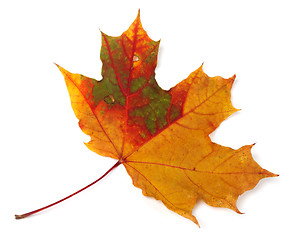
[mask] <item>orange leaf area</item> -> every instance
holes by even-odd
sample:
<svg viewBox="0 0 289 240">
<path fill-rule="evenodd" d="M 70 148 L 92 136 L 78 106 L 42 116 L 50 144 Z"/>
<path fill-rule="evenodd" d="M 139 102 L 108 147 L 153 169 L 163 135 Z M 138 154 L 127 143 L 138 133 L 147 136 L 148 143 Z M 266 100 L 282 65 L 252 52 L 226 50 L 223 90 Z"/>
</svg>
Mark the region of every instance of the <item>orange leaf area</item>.
<svg viewBox="0 0 289 240">
<path fill-rule="evenodd" d="M 79 125 L 83 132 L 91 136 L 91 140 L 86 144 L 89 149 L 103 156 L 114 158 L 122 163 L 131 177 L 135 186 L 141 189 L 145 196 L 150 196 L 162 201 L 166 207 L 198 224 L 197 219 L 191 214 L 197 199 L 201 199 L 209 205 L 216 207 L 225 207 L 240 213 L 236 205 L 238 197 L 244 192 L 253 188 L 262 178 L 278 176 L 262 168 L 252 158 L 251 149 L 253 145 L 244 146 L 237 150 L 221 146 L 212 142 L 209 136 L 227 117 L 237 111 L 231 104 L 231 89 L 235 76 L 228 79 L 220 77 L 210 77 L 203 72 L 202 66 L 191 74 L 184 80 L 168 91 L 161 89 L 154 78 L 159 43 L 150 39 L 142 27 L 139 14 L 127 31 L 118 37 L 111 37 L 102 33 L 102 40 L 101 59 L 103 63 L 102 74 L 104 78 L 100 81 L 77 74 L 73 74 L 58 66 L 64 76 L 70 96 L 73 109 L 79 121 Z"/>
</svg>

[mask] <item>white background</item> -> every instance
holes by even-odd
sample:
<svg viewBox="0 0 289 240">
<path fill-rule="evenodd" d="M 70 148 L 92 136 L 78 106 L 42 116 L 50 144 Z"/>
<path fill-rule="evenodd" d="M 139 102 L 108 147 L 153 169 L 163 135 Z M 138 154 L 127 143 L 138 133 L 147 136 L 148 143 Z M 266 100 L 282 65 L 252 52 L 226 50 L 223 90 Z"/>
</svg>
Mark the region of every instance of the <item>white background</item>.
<svg viewBox="0 0 289 240">
<path fill-rule="evenodd" d="M 37 240 L 80 239 L 225 239 L 287 239 L 288 235 L 288 117 L 289 89 L 288 68 L 289 44 L 288 29 L 289 19 L 287 1 L 205 1 L 148 1 L 110 1 L 14 1 L 0 2 L 0 65 L 1 71 L 0 108 L 0 179 L 1 188 L 0 209 L 0 238 L 4 240 L 25 239 Z M 193 212 L 201 224 L 201 229 L 192 222 L 168 210 L 160 202 L 142 195 L 141 190 L 134 187 L 122 165 L 95 186 L 55 207 L 29 218 L 15 221 L 14 214 L 25 213 L 53 202 L 83 187 L 100 176 L 116 162 L 112 159 L 104 158 L 88 150 L 83 143 L 89 139 L 80 130 L 71 107 L 63 77 L 53 63 L 57 63 L 72 72 L 101 79 L 101 62 L 99 58 L 101 39 L 99 29 L 109 35 L 117 36 L 127 29 L 136 16 L 140 7 L 143 26 L 153 40 L 162 39 L 155 78 L 163 88 L 168 89 L 184 79 L 204 62 L 204 71 L 210 76 L 220 75 L 227 78 L 236 73 L 237 78 L 232 91 L 232 101 L 235 107 L 243 110 L 228 118 L 211 136 L 214 141 L 222 145 L 236 148 L 257 142 L 253 149 L 254 158 L 262 167 L 281 175 L 277 178 L 263 179 L 255 189 L 244 194 L 238 199 L 238 208 L 246 214 L 240 215 L 230 210 L 210 207 L 199 201 Z"/>
</svg>

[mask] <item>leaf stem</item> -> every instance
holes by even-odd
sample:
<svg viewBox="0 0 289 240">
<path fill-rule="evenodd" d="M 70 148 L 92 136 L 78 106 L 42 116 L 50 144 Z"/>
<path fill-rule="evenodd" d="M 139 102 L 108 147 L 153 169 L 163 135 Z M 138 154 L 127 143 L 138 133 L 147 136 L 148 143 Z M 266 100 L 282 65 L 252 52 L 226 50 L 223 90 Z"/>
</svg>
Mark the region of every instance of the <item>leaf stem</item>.
<svg viewBox="0 0 289 240">
<path fill-rule="evenodd" d="M 93 185 L 99 181 L 103 178 L 110 172 L 115 168 L 119 166 L 121 163 L 121 161 L 119 161 L 115 164 L 106 172 L 99 178 L 93 182 L 83 188 L 68 196 L 51 204 L 33 211 L 23 214 L 19 215 L 15 215 L 15 219 L 22 219 L 34 214 L 51 207 L 65 200 L 70 198 L 75 195 L 79 193 Z"/>
</svg>

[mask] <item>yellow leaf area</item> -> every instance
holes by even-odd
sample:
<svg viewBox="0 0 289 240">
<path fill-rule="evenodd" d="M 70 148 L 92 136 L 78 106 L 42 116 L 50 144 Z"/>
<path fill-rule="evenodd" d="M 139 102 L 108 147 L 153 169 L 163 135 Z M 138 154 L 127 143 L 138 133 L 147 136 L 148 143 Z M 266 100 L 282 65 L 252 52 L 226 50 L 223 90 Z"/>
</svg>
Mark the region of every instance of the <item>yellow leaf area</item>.
<svg viewBox="0 0 289 240">
<path fill-rule="evenodd" d="M 244 146 L 237 150 L 221 146 L 212 142 L 208 135 L 229 115 L 236 111 L 231 104 L 229 91 L 230 92 L 234 77 L 227 80 L 220 77 L 208 77 L 200 68 L 191 74 L 183 83 L 190 84 L 183 111 L 183 116 L 174 122 L 163 131 L 128 156 L 123 163 L 132 179 L 135 186 L 141 188 L 144 195 L 159 199 L 171 210 L 191 220 L 199 225 L 197 219 L 191 213 L 198 198 L 215 207 L 226 207 L 240 213 L 236 205 L 237 199 L 242 193 L 255 187 L 259 180 L 266 177 L 272 177 L 276 175 L 260 167 L 252 158 L 251 149 L 253 145 Z"/>
<path fill-rule="evenodd" d="M 262 168 L 252 158 L 251 149 L 253 145 L 244 146 L 237 150 L 221 146 L 212 142 L 209 136 L 227 117 L 237 111 L 231 104 L 231 89 L 235 76 L 228 79 L 220 77 L 210 77 L 204 73 L 202 67 L 190 74 L 188 78 L 184 80 L 168 91 L 160 89 L 154 79 L 154 72 L 156 61 L 158 43 L 151 40 L 143 29 L 138 16 L 130 28 L 119 37 L 113 38 L 103 34 L 102 60 L 104 64 L 103 69 L 104 80 L 99 81 L 77 74 L 73 74 L 58 66 L 64 76 L 70 96 L 73 109 L 79 121 L 79 125 L 83 132 L 91 136 L 91 141 L 86 144 L 91 150 L 101 155 L 117 159 L 124 165 L 135 186 L 141 189 L 145 196 L 150 196 L 162 201 L 167 208 L 191 220 L 199 226 L 197 219 L 191 214 L 197 199 L 201 199 L 209 205 L 216 207 L 225 207 L 240 213 L 236 205 L 238 197 L 244 192 L 253 188 L 262 178 L 278 176 Z"/>
</svg>

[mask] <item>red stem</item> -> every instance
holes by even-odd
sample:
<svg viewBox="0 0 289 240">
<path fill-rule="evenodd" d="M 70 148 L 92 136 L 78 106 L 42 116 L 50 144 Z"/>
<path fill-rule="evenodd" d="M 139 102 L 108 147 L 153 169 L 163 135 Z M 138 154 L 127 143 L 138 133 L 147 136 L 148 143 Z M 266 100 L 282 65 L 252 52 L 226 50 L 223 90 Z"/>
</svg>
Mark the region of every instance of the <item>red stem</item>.
<svg viewBox="0 0 289 240">
<path fill-rule="evenodd" d="M 93 185 L 99 181 L 103 178 L 110 172 L 115 168 L 121 164 L 121 162 L 119 161 L 114 165 L 106 172 L 99 178 L 93 182 L 83 188 L 68 196 L 58 201 L 46 206 L 36 210 L 23 214 L 19 215 L 15 215 L 15 218 L 18 219 L 26 218 L 27 217 L 34 214 L 51 207 L 65 200 L 70 198 L 75 195 L 79 193 Z"/>
</svg>

